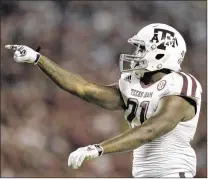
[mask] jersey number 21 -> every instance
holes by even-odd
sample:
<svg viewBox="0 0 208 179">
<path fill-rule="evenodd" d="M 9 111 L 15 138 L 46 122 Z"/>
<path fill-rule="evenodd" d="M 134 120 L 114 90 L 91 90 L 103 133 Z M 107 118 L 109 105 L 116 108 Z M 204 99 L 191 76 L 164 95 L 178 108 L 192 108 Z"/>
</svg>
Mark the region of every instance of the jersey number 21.
<svg viewBox="0 0 208 179">
<path fill-rule="evenodd" d="M 142 124 L 146 118 L 146 114 L 149 104 L 149 102 L 148 101 L 144 101 L 139 104 L 138 100 L 134 98 L 129 98 L 127 101 L 127 109 L 130 109 L 131 106 L 131 110 L 130 113 L 127 117 L 127 120 L 131 123 L 135 117 L 137 112 L 138 106 L 141 108 L 140 117 L 140 123 Z"/>
</svg>

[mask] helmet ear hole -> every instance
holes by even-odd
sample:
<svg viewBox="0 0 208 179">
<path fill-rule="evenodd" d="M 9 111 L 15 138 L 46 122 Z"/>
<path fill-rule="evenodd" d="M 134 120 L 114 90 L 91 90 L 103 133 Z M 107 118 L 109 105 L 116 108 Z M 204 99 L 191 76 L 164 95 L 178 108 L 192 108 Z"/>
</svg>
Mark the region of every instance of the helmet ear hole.
<svg viewBox="0 0 208 179">
<path fill-rule="evenodd" d="M 165 55 L 163 54 L 157 54 L 155 58 L 158 60 L 159 60 Z"/>
</svg>

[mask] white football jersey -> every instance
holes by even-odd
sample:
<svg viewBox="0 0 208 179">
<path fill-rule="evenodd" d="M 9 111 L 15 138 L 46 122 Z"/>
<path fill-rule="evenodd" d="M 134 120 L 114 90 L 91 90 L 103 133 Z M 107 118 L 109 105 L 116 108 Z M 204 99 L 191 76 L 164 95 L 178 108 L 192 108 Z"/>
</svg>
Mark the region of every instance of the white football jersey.
<svg viewBox="0 0 208 179">
<path fill-rule="evenodd" d="M 179 172 L 191 172 L 195 177 L 196 171 L 196 156 L 194 151 L 190 144 L 190 142 L 194 137 L 198 122 L 201 104 L 201 97 L 202 89 L 200 83 L 192 75 L 181 72 L 179 73 L 173 72 L 164 76 L 162 79 L 151 85 L 144 85 L 136 76 L 133 72 L 123 73 L 119 81 L 119 87 L 127 108 L 125 112 L 125 119 L 130 123 L 131 127 L 139 126 L 146 120 L 152 116 L 156 110 L 159 101 L 162 97 L 171 95 L 186 96 L 191 98 L 196 101 L 197 107 L 196 115 L 190 120 L 186 122 L 180 122 L 173 130 L 149 143 L 146 144 L 134 150 L 133 155 L 133 169 L 132 173 L 134 177 L 161 177 Z"/>
</svg>

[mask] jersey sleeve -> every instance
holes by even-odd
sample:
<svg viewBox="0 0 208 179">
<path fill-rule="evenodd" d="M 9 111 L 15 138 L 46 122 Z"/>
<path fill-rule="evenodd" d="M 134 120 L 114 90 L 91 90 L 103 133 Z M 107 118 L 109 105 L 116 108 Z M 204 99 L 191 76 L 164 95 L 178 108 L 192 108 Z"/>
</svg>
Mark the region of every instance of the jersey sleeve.
<svg viewBox="0 0 208 179">
<path fill-rule="evenodd" d="M 200 84 L 196 78 L 189 74 L 183 73 L 185 72 L 181 72 L 179 73 L 174 73 L 171 75 L 170 75 L 168 80 L 169 82 L 168 87 L 163 96 L 168 96 L 173 95 L 184 96 L 193 99 L 197 104 L 201 103 L 201 98 L 202 88 Z"/>
</svg>

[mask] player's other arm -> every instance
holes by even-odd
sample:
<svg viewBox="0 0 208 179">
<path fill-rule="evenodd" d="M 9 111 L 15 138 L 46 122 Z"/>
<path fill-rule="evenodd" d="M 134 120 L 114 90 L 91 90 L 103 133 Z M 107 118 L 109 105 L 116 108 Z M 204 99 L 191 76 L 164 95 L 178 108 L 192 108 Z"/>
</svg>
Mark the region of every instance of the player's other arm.
<svg viewBox="0 0 208 179">
<path fill-rule="evenodd" d="M 166 96 L 168 97 L 163 97 L 160 101 L 157 109 L 153 116 L 147 120 L 141 125 L 130 130 L 129 130 L 122 134 L 114 138 L 101 143 L 100 145 L 103 149 L 103 154 L 122 152 L 133 150 L 143 145 L 152 141 L 157 138 L 162 136 L 167 133 L 173 130 L 179 122 L 189 120 L 194 117 L 195 113 L 195 102 L 189 101 L 181 97 L 177 96 Z"/>
<path fill-rule="evenodd" d="M 118 85 L 111 85 L 107 86 L 93 83 L 87 81 L 79 75 L 73 73 L 62 68 L 48 58 L 36 52 L 32 49 L 26 46 L 20 45 L 7 45 L 6 48 L 11 49 L 15 51 L 14 56 L 14 61 L 20 62 L 35 63 L 51 80 L 61 88 L 66 91 L 83 99 L 84 100 L 97 105 L 103 108 L 110 110 L 114 110 L 121 109 L 125 106 L 119 90 Z"/>
<path fill-rule="evenodd" d="M 178 96 L 168 96 L 162 98 L 159 102 L 158 108 L 152 117 L 147 120 L 141 125 L 127 131 L 116 137 L 103 142 L 98 145 L 92 145 L 85 147 L 80 148 L 74 152 L 71 153 L 68 159 L 68 165 L 74 168 L 80 167 L 84 159 L 92 159 L 97 157 L 103 154 L 107 154 L 114 153 L 131 151 L 145 144 L 150 142 L 159 137 L 173 130 L 180 121 L 185 121 L 191 119 L 195 114 L 195 110 L 194 106 L 189 102 L 183 98 Z"/>
</svg>

